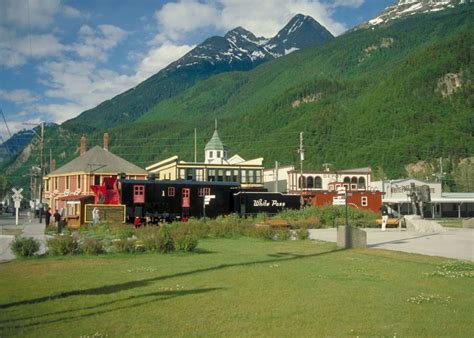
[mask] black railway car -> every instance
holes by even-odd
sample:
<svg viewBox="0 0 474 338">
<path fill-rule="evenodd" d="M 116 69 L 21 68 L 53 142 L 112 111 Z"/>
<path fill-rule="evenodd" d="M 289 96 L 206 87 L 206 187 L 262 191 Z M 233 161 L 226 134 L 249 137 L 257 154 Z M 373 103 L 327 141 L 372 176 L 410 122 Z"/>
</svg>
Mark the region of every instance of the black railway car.
<svg viewBox="0 0 474 338">
<path fill-rule="evenodd" d="M 274 215 L 285 209 L 301 209 L 301 195 L 291 195 L 273 192 L 262 192 L 242 191 L 234 194 L 234 209 L 240 216 L 255 215 L 260 213 L 264 213 L 270 215 Z"/>
<path fill-rule="evenodd" d="M 134 218 L 138 216 L 143 220 L 146 219 L 152 222 L 181 220 L 185 220 L 190 217 L 195 217 L 200 218 L 204 216 L 211 217 L 228 214 L 234 212 L 234 193 L 238 191 L 240 187 L 239 183 L 227 182 L 202 182 L 183 180 L 119 180 L 119 187 L 121 198 L 121 203 L 126 205 L 126 212 L 128 221 L 133 222 Z M 206 195 L 209 200 L 209 205 L 204 205 Z"/>
</svg>

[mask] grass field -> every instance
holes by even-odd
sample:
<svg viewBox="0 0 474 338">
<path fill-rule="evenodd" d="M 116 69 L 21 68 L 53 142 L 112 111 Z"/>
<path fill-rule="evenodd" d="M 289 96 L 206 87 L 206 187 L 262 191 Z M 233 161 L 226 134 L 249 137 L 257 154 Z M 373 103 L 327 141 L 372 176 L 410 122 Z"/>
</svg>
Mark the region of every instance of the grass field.
<svg viewBox="0 0 474 338">
<path fill-rule="evenodd" d="M 474 279 L 456 273 L 432 275 L 446 260 L 440 258 L 370 249 L 346 250 L 337 251 L 333 244 L 310 241 L 292 241 L 276 242 L 245 238 L 201 240 L 196 253 L 163 255 L 155 254 L 52 258 L 20 260 L 0 265 L 0 337 L 15 336 L 54 337 L 175 336 L 386 336 L 447 336 L 472 337 L 474 333 Z M 452 270 L 466 269 L 462 264 L 454 263 Z M 469 276 L 473 276 L 473 266 L 466 263 Z"/>
</svg>

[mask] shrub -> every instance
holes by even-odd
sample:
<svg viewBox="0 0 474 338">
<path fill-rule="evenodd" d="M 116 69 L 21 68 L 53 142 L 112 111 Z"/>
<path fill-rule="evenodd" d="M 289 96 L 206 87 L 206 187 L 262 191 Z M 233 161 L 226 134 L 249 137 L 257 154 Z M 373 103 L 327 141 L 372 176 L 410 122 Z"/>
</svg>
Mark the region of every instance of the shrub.
<svg viewBox="0 0 474 338">
<path fill-rule="evenodd" d="M 170 234 L 174 244 L 175 250 L 187 252 L 195 251 L 193 250 L 197 247 L 198 241 L 198 235 L 193 231 L 193 227 L 187 224 L 181 224 L 179 225 L 174 225 L 170 230 Z"/>
<path fill-rule="evenodd" d="M 272 239 L 275 240 L 288 240 L 290 237 L 290 233 L 288 229 L 283 229 L 279 228 L 281 229 L 276 229 L 274 236 Z"/>
<path fill-rule="evenodd" d="M 125 238 L 123 239 L 117 239 L 113 241 L 114 247 L 116 252 L 119 253 L 131 253 L 135 252 L 135 244 L 136 240 L 131 238 Z"/>
<path fill-rule="evenodd" d="M 90 237 L 85 239 L 80 248 L 83 253 L 89 255 L 97 255 L 101 254 L 105 252 L 104 245 L 101 240 L 99 240 L 95 238 Z"/>
<path fill-rule="evenodd" d="M 78 247 L 79 249 L 78 242 L 70 235 L 57 235 L 47 240 L 48 253 L 52 255 L 70 255 L 78 253 Z"/>
<path fill-rule="evenodd" d="M 253 230 L 249 232 L 249 236 L 264 239 L 271 240 L 275 237 L 276 231 L 269 226 L 255 226 Z"/>
<path fill-rule="evenodd" d="M 133 237 L 135 232 L 133 228 L 129 226 L 126 226 L 119 229 L 117 234 L 118 238 L 123 239 L 125 239 Z"/>
<path fill-rule="evenodd" d="M 158 249 L 160 253 L 169 253 L 175 250 L 175 247 L 169 230 L 169 226 L 168 225 L 164 225 L 162 226 L 161 226 L 159 231 L 159 235 L 157 238 Z"/>
<path fill-rule="evenodd" d="M 38 252 L 40 248 L 40 244 L 39 241 L 31 237 L 29 238 L 22 237 L 16 236 L 14 240 L 11 244 L 11 249 L 13 253 L 14 253 L 16 257 L 29 257 L 34 255 Z"/>
<path fill-rule="evenodd" d="M 304 240 L 308 239 L 309 235 L 309 233 L 308 229 L 304 228 L 300 228 L 300 229 L 295 230 L 295 234 L 296 238 L 300 240 Z"/>
</svg>

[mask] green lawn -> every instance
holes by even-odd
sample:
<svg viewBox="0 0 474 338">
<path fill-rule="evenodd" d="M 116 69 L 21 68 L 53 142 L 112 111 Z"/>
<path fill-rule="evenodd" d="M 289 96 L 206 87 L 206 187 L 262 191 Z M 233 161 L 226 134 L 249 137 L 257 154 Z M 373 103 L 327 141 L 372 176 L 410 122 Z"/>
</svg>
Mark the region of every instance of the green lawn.
<svg viewBox="0 0 474 338">
<path fill-rule="evenodd" d="M 469 277 L 449 278 L 431 275 L 446 259 L 371 249 L 347 250 L 338 251 L 333 244 L 310 241 L 293 241 L 277 242 L 240 238 L 201 240 L 196 253 L 164 255 L 154 254 L 87 257 L 48 258 L 16 261 L 0 265 L 0 336 L 68 337 L 143 336 L 349 336 L 449 336 L 472 337 L 474 333 L 474 279 Z M 472 264 L 467 264 L 470 273 L 472 277 Z"/>
</svg>

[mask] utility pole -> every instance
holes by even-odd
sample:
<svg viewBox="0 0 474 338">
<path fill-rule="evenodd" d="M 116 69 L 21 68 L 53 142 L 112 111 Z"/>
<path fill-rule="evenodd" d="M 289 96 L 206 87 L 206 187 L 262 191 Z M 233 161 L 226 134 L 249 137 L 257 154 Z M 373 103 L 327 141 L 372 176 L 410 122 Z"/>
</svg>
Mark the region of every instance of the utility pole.
<svg viewBox="0 0 474 338">
<path fill-rule="evenodd" d="M 43 178 L 45 174 L 44 159 L 44 122 L 41 123 L 41 124 L 40 155 L 40 165 L 41 171 L 40 184 L 39 209 L 39 223 L 43 223 L 42 222 L 43 209 L 44 209 L 42 201 L 43 189 Z"/>
<path fill-rule="evenodd" d="M 275 192 L 278 192 L 278 164 L 279 166 L 278 161 L 275 161 L 275 171 L 274 175 L 275 183 L 275 187 L 274 185 Z"/>
<path fill-rule="evenodd" d="M 300 145 L 298 151 L 298 152 L 300 155 L 300 173 L 301 189 L 303 192 L 303 185 L 304 187 L 303 178 L 303 169 L 304 155 L 303 136 L 303 132 L 300 132 Z"/>
</svg>

